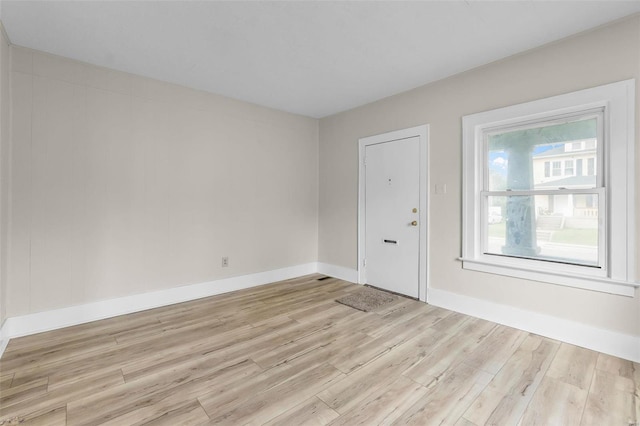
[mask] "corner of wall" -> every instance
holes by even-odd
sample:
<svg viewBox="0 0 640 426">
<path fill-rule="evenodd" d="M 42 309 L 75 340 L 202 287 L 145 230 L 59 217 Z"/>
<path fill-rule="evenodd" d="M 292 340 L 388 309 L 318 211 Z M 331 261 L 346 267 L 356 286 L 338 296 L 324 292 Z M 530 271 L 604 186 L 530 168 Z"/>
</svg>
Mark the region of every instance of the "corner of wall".
<svg viewBox="0 0 640 426">
<path fill-rule="evenodd" d="M 7 44 L 11 44 L 10 38 L 9 37 L 7 33 L 0 15 L 0 30 L 3 41 L 7 43 Z M 2 3 L 0 0 L 0 5 Z M 0 11 L 1 10 L 1 6 L 0 7 Z"/>
<path fill-rule="evenodd" d="M 8 189 L 9 172 L 10 118 L 9 104 L 10 100 L 10 51 L 9 53 L 10 40 L 0 19 L 0 327 L 3 325 L 6 317 L 7 271 L 8 218 Z M 1 327 L 0 330 L 0 354 L 6 344 L 5 340 Z"/>
<path fill-rule="evenodd" d="M 358 283 L 358 271 L 353 269 L 337 265 L 330 264 L 321 262 L 318 262 L 317 272 L 321 274 L 329 276 L 353 283 Z"/>
<path fill-rule="evenodd" d="M 9 342 L 9 337 L 6 332 L 5 327 L 6 321 L 0 324 L 0 360 Z"/>
</svg>

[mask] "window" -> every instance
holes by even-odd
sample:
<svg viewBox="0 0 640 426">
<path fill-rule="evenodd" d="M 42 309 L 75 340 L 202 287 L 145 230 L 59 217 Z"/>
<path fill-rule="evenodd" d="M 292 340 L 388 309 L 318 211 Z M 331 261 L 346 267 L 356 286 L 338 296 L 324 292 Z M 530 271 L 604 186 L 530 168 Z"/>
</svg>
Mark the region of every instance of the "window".
<svg viewBox="0 0 640 426">
<path fill-rule="evenodd" d="M 501 207 L 507 219 L 496 225 L 489 221 L 484 232 L 485 237 L 482 243 L 482 254 L 489 255 L 533 259 L 570 265 L 586 265 L 601 268 L 605 266 L 605 251 L 606 229 L 598 223 L 598 213 L 591 217 L 581 216 L 582 211 L 577 208 L 576 199 L 586 194 L 602 202 L 606 199 L 602 179 L 567 180 L 566 176 L 573 176 L 574 159 L 553 161 L 554 171 L 564 165 L 564 177 L 553 180 L 537 179 L 535 173 L 530 173 L 535 167 L 538 155 L 563 157 L 575 139 L 590 137 L 602 139 L 603 129 L 603 107 L 570 114 L 562 114 L 539 120 L 493 127 L 482 132 L 484 141 L 483 155 L 489 160 L 484 171 L 490 178 L 479 193 L 488 209 Z M 603 210 L 605 206 L 599 202 L 596 211 Z"/>
<path fill-rule="evenodd" d="M 565 164 L 564 173 L 565 176 L 573 176 L 574 174 L 574 161 L 572 160 L 565 160 Z"/>
<path fill-rule="evenodd" d="M 462 262 L 464 268 L 633 296 L 634 279 L 633 202 L 633 181 L 634 137 L 633 133 L 634 81 L 630 80 L 578 92 L 463 117 L 464 191 Z M 587 164 L 587 176 L 582 176 L 582 162 L 578 160 L 579 174 L 575 173 L 575 160 L 565 158 L 584 140 L 594 142 Z M 500 211 L 501 221 L 492 220 L 495 211 Z"/>
</svg>

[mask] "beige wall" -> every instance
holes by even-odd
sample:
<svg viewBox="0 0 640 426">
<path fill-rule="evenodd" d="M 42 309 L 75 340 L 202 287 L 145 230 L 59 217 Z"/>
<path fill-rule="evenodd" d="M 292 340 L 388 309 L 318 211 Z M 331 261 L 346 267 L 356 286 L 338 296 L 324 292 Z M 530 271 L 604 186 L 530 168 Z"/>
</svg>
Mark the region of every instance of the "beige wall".
<svg viewBox="0 0 640 426">
<path fill-rule="evenodd" d="M 12 153 L 11 242 L 7 314 L 13 316 L 228 277 L 277 269 L 317 261 L 318 175 L 318 121 L 148 79 L 93 66 L 13 46 L 11 75 L 13 124 Z M 221 268 L 221 256 L 229 256 L 230 268 Z"/>
<path fill-rule="evenodd" d="M 638 78 L 640 73 L 640 24 L 638 16 L 534 50 L 374 103 L 320 120 L 320 180 L 319 261 L 357 269 L 357 240 L 358 138 L 423 124 L 430 124 L 430 212 L 429 239 L 431 248 L 429 263 L 430 286 L 451 292 L 634 335 L 640 335 L 640 304 L 638 296 L 630 298 L 464 270 L 457 258 L 461 253 L 461 118 L 465 115 L 631 78 Z M 435 184 L 447 184 L 447 194 L 434 194 Z"/>
<path fill-rule="evenodd" d="M 9 41 L 0 22 L 0 327 L 7 316 L 6 306 L 7 276 L 7 271 L 8 215 L 9 180 L 10 132 L 10 54 Z"/>
<path fill-rule="evenodd" d="M 431 287 L 640 336 L 640 298 L 628 298 L 462 270 L 459 262 L 461 233 L 461 119 L 463 115 L 640 76 L 640 18 L 636 17 L 340 114 L 318 121 L 12 46 L 11 50 L 12 130 L 9 171 L 7 87 L 9 61 L 5 39 L 0 53 L 2 213 L 0 223 L 10 220 L 10 227 L 1 226 L 3 244 L 9 228 L 8 267 L 0 270 L 8 278 L 0 280 L 0 321 L 7 317 L 317 261 L 357 269 L 357 144 L 358 138 L 422 124 L 430 124 L 430 283 Z M 434 194 L 435 184 L 447 184 L 447 194 Z M 220 268 L 220 257 L 230 256 L 230 268 Z"/>
</svg>

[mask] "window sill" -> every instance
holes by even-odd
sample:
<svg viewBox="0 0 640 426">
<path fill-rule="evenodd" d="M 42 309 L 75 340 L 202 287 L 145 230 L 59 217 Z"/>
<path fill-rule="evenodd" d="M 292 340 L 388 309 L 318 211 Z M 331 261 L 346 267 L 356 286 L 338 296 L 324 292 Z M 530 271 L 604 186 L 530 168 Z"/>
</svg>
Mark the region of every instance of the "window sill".
<svg viewBox="0 0 640 426">
<path fill-rule="evenodd" d="M 513 277 L 542 282 L 601 292 L 630 297 L 634 297 L 636 288 L 640 287 L 639 283 L 623 281 L 608 278 L 588 277 L 584 276 L 568 275 L 546 272 L 534 271 L 511 266 L 502 265 L 474 259 L 470 259 L 458 258 L 463 264 L 464 269 Z"/>
</svg>

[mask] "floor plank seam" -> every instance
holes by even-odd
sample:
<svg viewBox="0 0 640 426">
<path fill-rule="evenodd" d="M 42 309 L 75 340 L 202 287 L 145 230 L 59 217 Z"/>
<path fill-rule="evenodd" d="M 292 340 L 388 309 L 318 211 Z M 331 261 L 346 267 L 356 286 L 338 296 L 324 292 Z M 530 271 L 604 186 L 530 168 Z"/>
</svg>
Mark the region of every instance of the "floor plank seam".
<svg viewBox="0 0 640 426">
<path fill-rule="evenodd" d="M 589 401 L 589 395 L 591 395 L 594 381 L 596 380 L 596 371 L 598 370 L 597 365 L 597 361 L 592 373 L 591 378 L 587 392 L 587 396 L 585 399 L 583 406 L 579 424 L 582 425 L 584 424 L 584 418 L 585 414 Z"/>
</svg>

